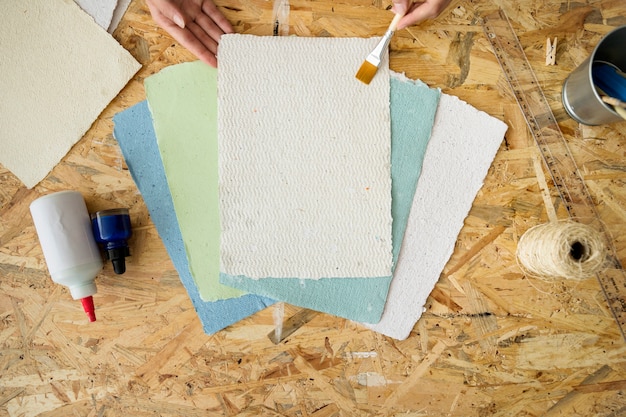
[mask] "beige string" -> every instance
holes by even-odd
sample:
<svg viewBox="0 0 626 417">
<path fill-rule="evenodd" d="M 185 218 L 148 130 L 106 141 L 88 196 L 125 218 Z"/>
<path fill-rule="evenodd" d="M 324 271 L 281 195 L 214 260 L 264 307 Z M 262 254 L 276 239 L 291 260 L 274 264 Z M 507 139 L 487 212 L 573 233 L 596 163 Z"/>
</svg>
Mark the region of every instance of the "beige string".
<svg viewBox="0 0 626 417">
<path fill-rule="evenodd" d="M 563 278 L 575 280 L 583 280 L 589 278 L 599 271 L 606 265 L 607 257 L 603 236 L 599 231 L 590 226 L 569 219 L 567 220 L 551 222 L 535 226 L 526 231 L 519 240 L 517 250 L 517 259 L 520 266 L 527 275 L 546 280 L 551 280 L 555 278 Z"/>
</svg>

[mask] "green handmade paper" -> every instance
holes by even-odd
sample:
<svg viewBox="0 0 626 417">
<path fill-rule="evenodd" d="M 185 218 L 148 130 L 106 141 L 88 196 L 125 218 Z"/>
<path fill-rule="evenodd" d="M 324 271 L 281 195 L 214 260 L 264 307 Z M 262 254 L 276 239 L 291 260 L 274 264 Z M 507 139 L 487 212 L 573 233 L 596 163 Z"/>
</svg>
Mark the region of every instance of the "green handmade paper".
<svg viewBox="0 0 626 417">
<path fill-rule="evenodd" d="M 244 292 L 220 283 L 219 239 L 220 231 L 218 201 L 217 96 L 217 70 L 199 61 L 169 67 L 147 78 L 144 83 L 162 161 L 171 193 L 178 222 L 185 246 L 190 270 L 202 300 L 213 301 L 242 296 Z"/>
</svg>

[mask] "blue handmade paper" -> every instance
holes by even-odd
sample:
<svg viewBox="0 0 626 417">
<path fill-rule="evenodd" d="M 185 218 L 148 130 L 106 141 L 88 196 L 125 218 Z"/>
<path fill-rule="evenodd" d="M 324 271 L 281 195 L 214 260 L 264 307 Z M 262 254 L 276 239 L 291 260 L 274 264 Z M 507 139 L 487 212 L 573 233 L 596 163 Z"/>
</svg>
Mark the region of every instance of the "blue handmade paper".
<svg viewBox="0 0 626 417">
<path fill-rule="evenodd" d="M 186 290 L 202 323 L 204 331 L 208 334 L 212 334 L 253 314 L 274 303 L 272 299 L 257 295 L 247 294 L 237 298 L 208 302 L 202 300 L 190 272 L 182 236 L 177 221 L 173 203 L 160 156 L 149 109 L 146 100 L 114 116 L 114 135 L 119 144 L 131 174 L 149 210 L 151 217 Z"/>
</svg>

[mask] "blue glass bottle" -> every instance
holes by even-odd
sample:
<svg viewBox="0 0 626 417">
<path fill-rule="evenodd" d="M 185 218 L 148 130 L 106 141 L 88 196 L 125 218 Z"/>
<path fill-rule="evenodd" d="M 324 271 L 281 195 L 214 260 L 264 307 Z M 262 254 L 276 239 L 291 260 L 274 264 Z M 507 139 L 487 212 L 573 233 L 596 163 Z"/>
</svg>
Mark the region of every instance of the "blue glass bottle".
<svg viewBox="0 0 626 417">
<path fill-rule="evenodd" d="M 99 211 L 91 215 L 93 233 L 96 241 L 101 245 L 105 252 L 106 259 L 112 261 L 113 267 L 116 274 L 122 274 L 126 271 L 125 261 L 125 257 L 130 256 L 130 251 L 128 247 L 127 241 L 132 234 L 130 218 L 128 209 L 121 208 Z"/>
</svg>

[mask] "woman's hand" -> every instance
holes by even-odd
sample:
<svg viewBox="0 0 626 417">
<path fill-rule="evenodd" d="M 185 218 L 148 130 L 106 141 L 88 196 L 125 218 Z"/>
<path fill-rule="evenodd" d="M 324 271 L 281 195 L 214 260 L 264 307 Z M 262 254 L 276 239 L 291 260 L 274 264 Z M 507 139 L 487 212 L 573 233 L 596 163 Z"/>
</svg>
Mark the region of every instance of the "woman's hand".
<svg viewBox="0 0 626 417">
<path fill-rule="evenodd" d="M 428 19 L 432 19 L 438 16 L 445 10 L 451 1 L 452 0 L 427 0 L 415 2 L 411 0 L 393 0 L 393 6 L 392 10 L 397 14 L 404 14 L 403 18 L 398 23 L 397 30 L 403 29 L 407 27 L 421 22 Z"/>
<path fill-rule="evenodd" d="M 204 62 L 213 67 L 217 67 L 217 51 L 221 35 L 235 31 L 230 23 L 211 0 L 146 0 L 154 21 L 164 29 L 183 46 Z"/>
</svg>

